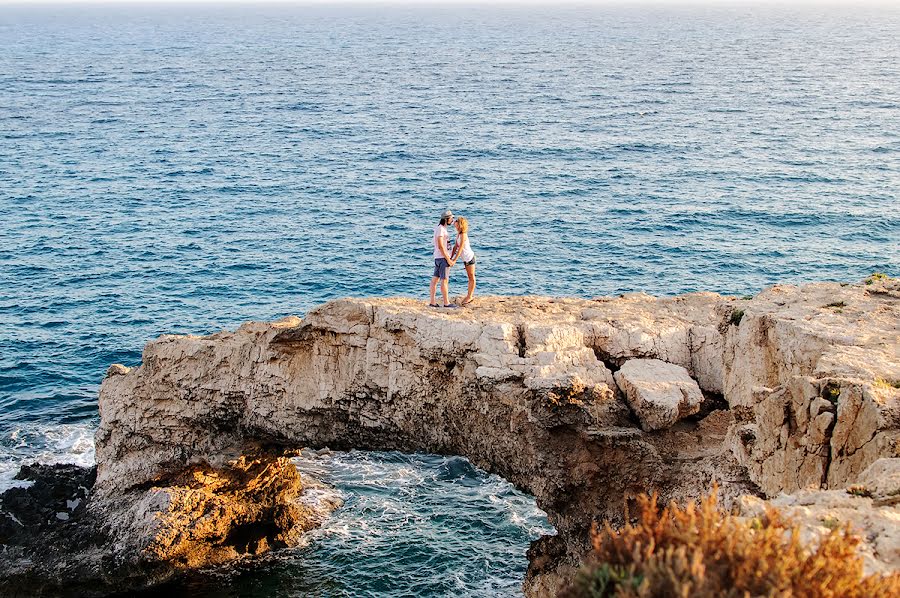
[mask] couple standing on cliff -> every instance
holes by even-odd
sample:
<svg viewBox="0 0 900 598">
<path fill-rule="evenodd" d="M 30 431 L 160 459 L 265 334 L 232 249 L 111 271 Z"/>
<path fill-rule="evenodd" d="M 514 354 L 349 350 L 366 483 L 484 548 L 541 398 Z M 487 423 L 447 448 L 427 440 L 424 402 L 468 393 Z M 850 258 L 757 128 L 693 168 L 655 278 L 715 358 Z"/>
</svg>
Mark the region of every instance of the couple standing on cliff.
<svg viewBox="0 0 900 598">
<path fill-rule="evenodd" d="M 429 306 L 437 308 L 442 306 L 435 302 L 436 288 L 440 284 L 444 308 L 454 308 L 466 306 L 472 301 L 476 283 L 475 272 L 476 257 L 470 246 L 468 233 L 469 227 L 467 218 L 461 217 L 455 219 L 450 209 L 443 211 L 438 225 L 434 227 L 433 242 L 433 254 L 435 265 L 430 287 L 430 299 Z M 458 305 L 449 303 L 449 286 L 448 282 L 449 270 L 461 257 L 468 277 L 468 291 L 466 296 Z M 447 225 L 454 225 L 457 233 L 456 239 L 452 250 L 448 246 Z"/>
</svg>

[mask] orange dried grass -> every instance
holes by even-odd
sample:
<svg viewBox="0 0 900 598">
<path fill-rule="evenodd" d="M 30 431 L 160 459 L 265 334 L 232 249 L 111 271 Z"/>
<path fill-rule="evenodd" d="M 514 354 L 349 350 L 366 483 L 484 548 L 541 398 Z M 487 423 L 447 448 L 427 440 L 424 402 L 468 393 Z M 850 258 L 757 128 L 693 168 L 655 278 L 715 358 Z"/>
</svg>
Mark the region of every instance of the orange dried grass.
<svg viewBox="0 0 900 598">
<path fill-rule="evenodd" d="M 786 598 L 859 598 L 900 596 L 900 573 L 864 577 L 862 559 L 856 550 L 860 540 L 846 528 L 831 530 L 813 549 L 802 545 L 798 528 L 772 508 L 763 518 L 748 520 L 725 513 L 718 507 L 715 491 L 699 502 L 680 507 L 674 503 L 662 509 L 658 507 L 656 495 L 638 497 L 638 521 L 615 531 L 606 521 L 601 529 L 595 525 L 592 534 L 593 551 L 588 563 L 565 595 L 571 598 L 747 598 L 760 596 Z"/>
</svg>

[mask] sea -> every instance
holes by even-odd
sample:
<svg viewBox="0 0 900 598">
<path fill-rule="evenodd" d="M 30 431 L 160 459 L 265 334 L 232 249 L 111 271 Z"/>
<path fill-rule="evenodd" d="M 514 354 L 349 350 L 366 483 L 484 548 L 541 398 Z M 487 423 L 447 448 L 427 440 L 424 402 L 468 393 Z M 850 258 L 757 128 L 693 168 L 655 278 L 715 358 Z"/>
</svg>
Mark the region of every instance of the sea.
<svg viewBox="0 0 900 598">
<path fill-rule="evenodd" d="M 469 218 L 480 294 L 595 296 L 644 291 L 660 296 L 702 290 L 745 296 L 774 283 L 859 280 L 875 271 L 900 275 L 900 8 L 886 6 L 687 5 L 622 2 L 608 5 L 262 4 L 0 4 L 0 489 L 9 488 L 20 464 L 33 461 L 93 464 L 98 386 L 109 364 L 138 365 L 144 343 L 163 333 L 208 333 L 294 314 L 341 296 L 428 296 L 432 229 L 444 208 Z M 554 530 L 531 497 L 456 456 L 336 451 L 303 459 L 301 465 L 332 485 L 345 504 L 302 545 L 254 564 L 169 586 L 166 595 L 251 596 L 520 596 L 529 542 Z M 465 273 L 451 274 L 451 294 L 465 293 Z"/>
</svg>

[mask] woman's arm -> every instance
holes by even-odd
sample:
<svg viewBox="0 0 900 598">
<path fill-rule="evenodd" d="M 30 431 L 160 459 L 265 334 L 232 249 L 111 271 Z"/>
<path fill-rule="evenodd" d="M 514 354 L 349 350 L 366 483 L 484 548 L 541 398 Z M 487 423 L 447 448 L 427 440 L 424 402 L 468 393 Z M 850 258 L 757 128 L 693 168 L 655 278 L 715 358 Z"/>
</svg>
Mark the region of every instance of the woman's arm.
<svg viewBox="0 0 900 598">
<path fill-rule="evenodd" d="M 458 234 L 455 240 L 455 244 L 452 253 L 453 262 L 457 259 L 461 252 L 461 246 L 462 248 L 461 241 L 462 235 Z"/>
<path fill-rule="evenodd" d="M 457 259 L 459 258 L 459 252 L 463 250 L 459 248 L 462 246 L 459 243 L 459 235 L 456 235 L 456 241 L 454 241 L 452 255 L 447 259 L 447 263 L 451 265 L 455 264 Z"/>
</svg>

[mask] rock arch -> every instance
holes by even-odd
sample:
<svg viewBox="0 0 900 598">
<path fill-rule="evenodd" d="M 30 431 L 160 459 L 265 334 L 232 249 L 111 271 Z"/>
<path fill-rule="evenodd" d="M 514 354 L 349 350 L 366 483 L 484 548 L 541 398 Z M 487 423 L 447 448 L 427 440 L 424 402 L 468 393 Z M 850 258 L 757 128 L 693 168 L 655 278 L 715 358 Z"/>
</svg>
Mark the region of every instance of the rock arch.
<svg viewBox="0 0 900 598">
<path fill-rule="evenodd" d="M 208 467 L 220 482 L 242 454 L 267 455 L 249 459 L 270 476 L 290 476 L 279 452 L 305 447 L 417 451 L 461 455 L 534 495 L 560 534 L 533 544 L 527 589 L 536 594 L 554 590 L 579 560 L 592 519 L 621 517 L 621 505 L 634 493 L 655 489 L 668 499 L 695 496 L 718 480 L 726 497 L 760 488 L 766 493 L 846 482 L 880 456 L 896 456 L 900 427 L 897 390 L 876 385 L 875 380 L 900 379 L 897 354 L 897 284 L 888 280 L 877 294 L 865 285 L 774 287 L 747 301 L 706 293 L 659 299 L 640 294 L 613 299 L 481 298 L 474 308 L 454 311 L 429 309 L 417 301 L 398 299 L 348 299 L 331 302 L 300 318 L 246 325 L 207 337 L 164 336 L 146 345 L 140 368 L 111 367 L 100 391 L 101 424 L 97 436 L 97 504 L 130 498 L 130 514 L 115 516 L 115 533 L 136 538 L 160 533 L 159 525 L 134 525 L 147 512 L 178 511 L 171 493 L 160 499 L 175 478 Z M 653 359 L 681 368 L 704 392 L 703 404 L 679 411 L 663 430 L 645 420 L 638 400 L 626 400 L 611 371 L 632 359 Z M 881 314 L 862 331 L 853 325 L 853 313 Z M 256 518 L 284 517 L 280 497 Z M 165 529 L 171 538 L 182 538 L 186 529 Z M 237 477 L 247 483 L 247 456 Z M 199 524 L 188 517 L 184 528 Z"/>
</svg>

